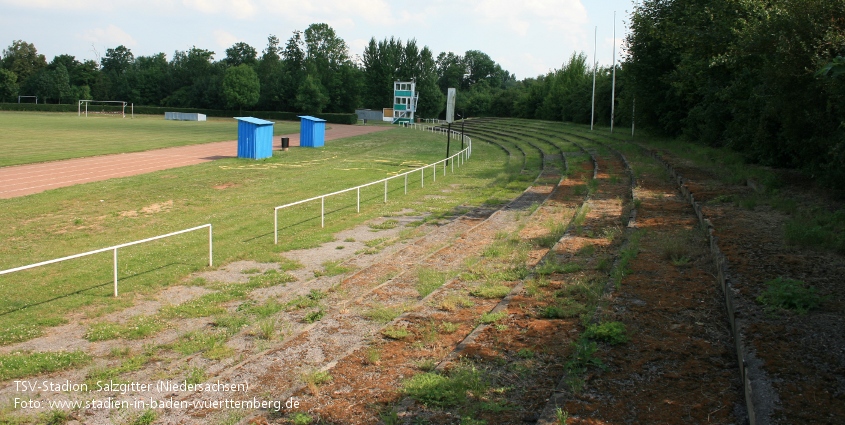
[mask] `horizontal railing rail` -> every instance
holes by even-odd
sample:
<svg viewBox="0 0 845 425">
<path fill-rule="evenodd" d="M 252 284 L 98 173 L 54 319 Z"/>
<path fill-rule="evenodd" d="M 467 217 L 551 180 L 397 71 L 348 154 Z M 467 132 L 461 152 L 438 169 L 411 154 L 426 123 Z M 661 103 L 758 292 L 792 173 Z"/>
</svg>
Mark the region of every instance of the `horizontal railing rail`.
<svg viewBox="0 0 845 425">
<path fill-rule="evenodd" d="M 446 175 L 446 170 L 451 159 L 452 173 L 457 162 L 459 167 L 468 160 L 471 155 L 471 139 L 467 136 L 462 136 L 466 143 L 466 147 L 462 150 L 442 160 L 399 174 L 382 179 L 357 186 L 305 199 L 279 206 L 274 208 L 274 244 L 278 244 L 278 214 L 279 210 L 314 201 L 320 200 L 321 204 L 321 211 L 320 215 L 321 223 L 321 227 L 325 227 L 325 199 L 329 197 L 346 193 L 353 191 L 357 191 L 356 211 L 360 213 L 360 189 L 384 183 L 384 201 L 386 204 L 388 197 L 388 182 L 391 180 L 404 177 L 404 193 L 407 194 L 408 190 L 408 176 L 415 173 L 420 173 L 421 177 L 421 187 L 424 187 L 425 174 L 425 170 L 431 168 L 433 181 L 436 181 L 437 170 L 437 166 L 442 163 L 443 165 L 443 175 Z M 417 124 L 409 124 L 405 127 L 426 131 L 446 133 L 446 130 L 438 127 L 428 127 Z M 456 137 L 462 137 L 461 133 L 456 131 L 450 131 Z"/>
<path fill-rule="evenodd" d="M 144 239 L 113 246 L 64 257 L 23 266 L 0 271 L 0 275 L 2 275 L 25 270 L 69 260 L 109 251 L 113 251 L 114 296 L 118 297 L 118 249 L 127 247 L 169 237 L 198 230 L 208 227 L 209 247 L 209 267 L 212 267 L 213 250 L 212 227 L 211 223 L 179 231 Z"/>
</svg>

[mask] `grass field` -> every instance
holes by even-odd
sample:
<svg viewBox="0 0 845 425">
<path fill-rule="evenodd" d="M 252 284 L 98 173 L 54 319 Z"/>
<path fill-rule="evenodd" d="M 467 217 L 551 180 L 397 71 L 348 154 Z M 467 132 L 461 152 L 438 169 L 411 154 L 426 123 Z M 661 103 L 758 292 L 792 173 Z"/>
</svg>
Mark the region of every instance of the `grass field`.
<svg viewBox="0 0 845 425">
<path fill-rule="evenodd" d="M 208 118 L 207 122 L 167 121 L 161 116 L 135 115 L 135 119 L 110 116 L 91 115 L 80 117 L 75 114 L 62 113 L 0 112 L 0 128 L 4 129 L 0 135 L 0 166 L 5 166 L 99 155 L 142 151 L 161 148 L 237 139 L 237 122 L 231 118 Z M 275 122 L 274 135 L 295 133 L 299 131 L 299 122 Z"/>
<path fill-rule="evenodd" d="M 315 245 L 330 240 L 335 232 L 380 215 L 387 215 L 407 209 L 422 213 L 447 213 L 458 205 L 476 205 L 493 196 L 514 197 L 525 185 L 510 185 L 503 152 L 482 143 L 476 144 L 471 162 L 442 179 L 442 169 L 435 184 L 428 170 L 424 189 L 417 174 L 409 179 L 409 195 L 405 197 L 401 179 L 390 186 L 389 203 L 383 204 L 383 187 L 379 185 L 362 192 L 362 213 L 355 212 L 355 192 L 326 201 L 326 229 L 319 228 L 319 202 L 292 208 L 280 214 L 280 245 L 273 245 L 273 207 L 278 205 L 369 182 L 443 158 L 444 137 L 408 129 L 394 130 L 330 142 L 322 149 L 295 149 L 264 160 L 225 159 L 210 163 L 59 189 L 24 197 L 0 200 L 0 269 L 6 269 L 140 239 L 208 223 L 214 226 L 214 266 L 240 259 L 279 261 L 278 251 Z M 120 250 L 120 298 L 112 298 L 110 252 L 12 274 L 0 277 L 0 344 L 29 339 L 45 327 L 66 322 L 69 311 L 83 312 L 90 317 L 131 305 L 133 297 L 144 296 L 186 278 L 190 273 L 207 267 L 207 233 L 199 232 Z M 422 201 L 425 194 L 438 194 L 430 200 Z"/>
</svg>

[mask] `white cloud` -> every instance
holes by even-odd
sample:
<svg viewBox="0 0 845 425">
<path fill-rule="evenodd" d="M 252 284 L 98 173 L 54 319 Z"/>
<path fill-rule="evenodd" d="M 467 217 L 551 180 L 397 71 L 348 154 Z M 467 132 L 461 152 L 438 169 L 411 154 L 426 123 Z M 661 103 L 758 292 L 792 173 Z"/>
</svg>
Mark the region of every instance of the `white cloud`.
<svg viewBox="0 0 845 425">
<path fill-rule="evenodd" d="M 236 43 L 242 40 L 234 35 L 223 30 L 218 29 L 213 31 L 213 36 L 215 41 L 222 51 L 230 47 Z"/>
<path fill-rule="evenodd" d="M 531 32 L 539 34 L 563 34 L 570 39 L 578 37 L 582 31 L 581 27 L 587 22 L 587 12 L 580 0 L 525 0 L 518 2 L 514 2 L 507 0 L 479 0 L 471 11 L 473 15 L 483 20 L 486 25 L 503 27 L 513 31 L 517 36 L 525 37 Z"/>
<path fill-rule="evenodd" d="M 183 0 L 183 4 L 190 9 L 196 10 L 206 14 L 231 16 L 237 19 L 247 19 L 255 16 L 257 10 L 255 5 L 252 0 Z"/>
<path fill-rule="evenodd" d="M 101 10 L 113 8 L 113 2 L 101 0 L 0 0 L 0 5 L 5 5 L 22 8 L 56 10 L 87 10 L 96 9 Z"/>
<path fill-rule="evenodd" d="M 130 48 L 136 46 L 137 42 L 133 37 L 117 26 L 111 24 L 104 28 L 96 28 L 87 30 L 78 36 L 80 38 L 89 43 L 110 46 L 114 46 L 123 45 Z"/>
</svg>

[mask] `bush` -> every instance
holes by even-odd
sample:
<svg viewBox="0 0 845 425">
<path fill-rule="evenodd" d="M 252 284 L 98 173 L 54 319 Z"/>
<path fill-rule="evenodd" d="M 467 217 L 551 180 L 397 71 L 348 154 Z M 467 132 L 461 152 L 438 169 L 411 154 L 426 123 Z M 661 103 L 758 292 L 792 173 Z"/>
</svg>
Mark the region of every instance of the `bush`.
<svg viewBox="0 0 845 425">
<path fill-rule="evenodd" d="M 625 325 L 617 321 L 612 322 L 607 322 L 599 324 L 592 324 L 585 330 L 584 337 L 589 339 L 606 342 L 611 345 L 617 345 L 627 342 L 626 329 Z"/>
<path fill-rule="evenodd" d="M 471 391 L 477 394 L 483 392 L 486 386 L 479 371 L 475 367 L 459 366 L 450 372 L 449 377 L 434 373 L 425 373 L 414 376 L 403 383 L 404 392 L 410 397 L 424 404 L 439 407 L 447 407 L 461 405 L 467 401 L 467 393 Z"/>
<path fill-rule="evenodd" d="M 815 288 L 805 286 L 804 282 L 797 280 L 780 277 L 766 282 L 767 288 L 757 299 L 758 302 L 772 308 L 779 308 L 783 309 L 794 310 L 801 314 L 805 314 L 808 311 L 819 307 L 824 298 L 818 295 Z"/>
</svg>

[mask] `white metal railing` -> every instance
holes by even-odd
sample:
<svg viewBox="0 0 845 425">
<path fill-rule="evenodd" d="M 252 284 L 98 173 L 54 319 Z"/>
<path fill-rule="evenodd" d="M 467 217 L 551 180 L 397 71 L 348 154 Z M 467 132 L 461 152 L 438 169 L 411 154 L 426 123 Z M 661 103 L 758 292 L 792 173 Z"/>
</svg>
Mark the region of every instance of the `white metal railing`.
<svg viewBox="0 0 845 425">
<path fill-rule="evenodd" d="M 212 228 L 211 224 L 204 225 L 167 234 L 144 239 L 109 247 L 69 256 L 28 265 L 6 270 L 0 271 L 0 275 L 6 274 L 73 259 L 104 252 L 113 251 L 114 296 L 118 297 L 118 249 L 155 240 L 190 232 L 208 227 L 209 247 L 209 267 L 212 266 L 213 251 Z"/>
<path fill-rule="evenodd" d="M 424 187 L 425 170 L 431 168 L 433 181 L 436 181 L 437 170 L 437 166 L 442 163 L 443 165 L 443 174 L 445 177 L 447 167 L 451 159 L 451 167 L 453 174 L 456 162 L 459 167 L 468 160 L 471 155 L 472 149 L 471 139 L 465 135 L 466 147 L 457 153 L 437 162 L 409 171 L 382 179 L 354 187 L 278 206 L 274 208 L 274 244 L 278 244 L 278 214 L 279 210 L 313 201 L 320 200 L 321 204 L 321 211 L 320 216 L 322 228 L 325 224 L 325 199 L 329 197 L 353 191 L 357 191 L 356 211 L 360 213 L 360 193 L 361 189 L 367 187 L 383 183 L 384 187 L 384 201 L 386 204 L 388 197 L 388 182 L 391 180 L 404 177 L 404 193 L 407 194 L 408 190 L 408 176 L 419 171 L 421 178 L 421 187 Z M 436 127 L 427 127 L 412 123 L 405 126 L 405 127 L 445 134 L 447 130 Z M 455 131 L 451 131 L 452 135 L 456 137 L 460 137 L 462 133 Z"/>
</svg>

